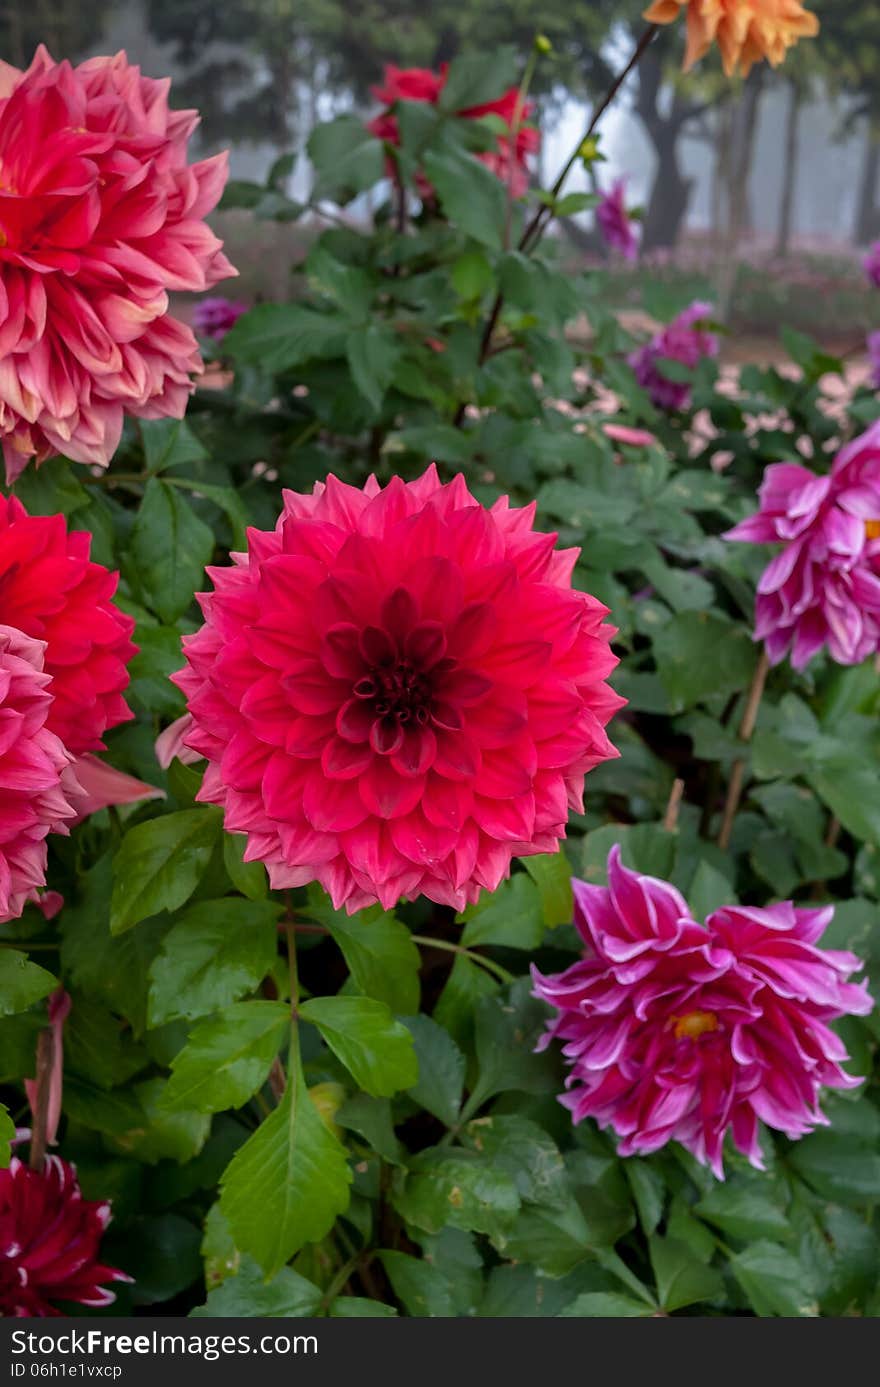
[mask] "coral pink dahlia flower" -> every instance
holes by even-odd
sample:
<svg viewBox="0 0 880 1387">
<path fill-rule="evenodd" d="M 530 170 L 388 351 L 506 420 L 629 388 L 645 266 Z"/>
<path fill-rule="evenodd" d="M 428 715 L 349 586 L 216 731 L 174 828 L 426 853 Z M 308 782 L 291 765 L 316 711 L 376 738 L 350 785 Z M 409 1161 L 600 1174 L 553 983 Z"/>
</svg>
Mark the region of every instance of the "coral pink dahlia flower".
<svg viewBox="0 0 880 1387">
<path fill-rule="evenodd" d="M 56 452 L 82 463 L 107 465 L 118 443 L 125 412 L 144 418 L 181 417 L 201 362 L 192 331 L 168 315 L 168 291 L 201 291 L 234 273 L 203 217 L 217 205 L 226 177 L 226 154 L 188 165 L 187 142 L 197 123 L 196 113 L 168 108 L 168 82 L 146 79 L 124 56 L 93 58 L 77 66 L 55 62 L 41 46 L 26 73 L 0 64 L 0 431 L 8 481 L 14 480 L 32 456 L 39 462 Z"/>
<path fill-rule="evenodd" d="M 759 494 L 760 510 L 727 532 L 725 539 L 757 543 L 782 542 L 784 546 L 769 564 L 758 583 L 754 639 L 764 641 L 770 663 L 779 664 L 791 646 L 791 663 L 801 670 L 824 645 L 835 662 L 845 665 L 857 664 L 880 649 L 880 421 L 843 448 L 834 461 L 829 475 L 819 476 L 799 464 L 781 463 L 768 466 Z"/>
<path fill-rule="evenodd" d="M 17 499 L 0 497 L 0 613 L 4 622 L 45 643 L 44 669 L 52 678 L 52 703 L 47 724 L 74 756 L 102 748 L 105 731 L 133 717 L 122 695 L 130 680 L 126 665 L 137 650 L 130 640 L 135 621 L 118 610 L 111 600 L 117 585 L 117 575 L 89 559 L 90 536 L 83 532 L 68 532 L 62 515 L 31 516 Z"/>
<path fill-rule="evenodd" d="M 75 812 L 62 786 L 62 776 L 72 760 L 57 737 L 46 727 L 51 707 L 50 678 L 43 670 L 43 645 L 13 628 L 0 625 L 0 923 L 19 917 L 28 898 L 45 884 L 46 838 L 50 832 L 65 832 Z"/>
<path fill-rule="evenodd" d="M 818 1104 L 820 1087 L 849 1088 L 861 1082 L 841 1070 L 846 1048 L 827 1023 L 846 1014 L 866 1015 L 873 1005 L 866 986 L 845 981 L 862 963 L 851 953 L 820 949 L 817 942 L 833 916 L 833 907 L 801 910 L 788 901 L 765 908 L 731 906 L 715 911 L 702 927 L 692 919 L 686 902 L 670 884 L 626 869 L 615 846 L 609 855 L 607 888 L 575 882 L 575 924 L 585 944 L 584 958 L 560 974 L 545 977 L 533 969 L 536 994 L 558 1011 L 540 1045 L 560 1038 L 571 1070 L 563 1100 L 577 1123 L 589 1115 L 619 1135 L 621 1155 L 647 1154 L 676 1139 L 723 1179 L 722 1148 L 726 1131 L 755 1168 L 762 1168 L 757 1126 L 759 1120 L 795 1139 L 826 1122 Z"/>
<path fill-rule="evenodd" d="M 193 724 L 184 741 L 210 761 L 200 798 L 224 805 L 227 829 L 248 834 L 247 858 L 265 861 L 274 887 L 298 886 L 316 879 L 351 912 L 378 899 L 386 907 L 418 893 L 459 908 L 508 874 L 513 856 L 556 850 L 570 807 L 580 807 L 585 771 L 615 754 L 603 728 L 622 701 L 603 681 L 615 665 L 604 606 L 570 585 L 577 550 L 554 552 L 554 536 L 533 531 L 534 506 L 514 511 L 503 497 L 488 511 L 473 499 L 462 476 L 443 486 L 433 466 L 412 484 L 395 477 L 383 490 L 372 477 L 361 491 L 331 476 L 308 497 L 288 491 L 275 533 L 250 531 L 248 554 L 234 555 L 234 568 L 209 570 L 216 592 L 201 598 L 206 624 L 183 643 L 189 666 L 174 678 L 186 694 Z"/>
<path fill-rule="evenodd" d="M 116 1296 L 105 1287 L 108 1282 L 131 1281 L 128 1275 L 98 1261 L 101 1240 L 110 1218 L 110 1203 L 83 1199 L 73 1166 L 57 1157 L 49 1155 L 41 1171 L 32 1170 L 14 1156 L 8 1169 L 0 1170 L 0 1314 L 4 1317 L 59 1317 L 65 1312 L 57 1306 L 57 1301 L 103 1308 L 113 1302 Z"/>
</svg>

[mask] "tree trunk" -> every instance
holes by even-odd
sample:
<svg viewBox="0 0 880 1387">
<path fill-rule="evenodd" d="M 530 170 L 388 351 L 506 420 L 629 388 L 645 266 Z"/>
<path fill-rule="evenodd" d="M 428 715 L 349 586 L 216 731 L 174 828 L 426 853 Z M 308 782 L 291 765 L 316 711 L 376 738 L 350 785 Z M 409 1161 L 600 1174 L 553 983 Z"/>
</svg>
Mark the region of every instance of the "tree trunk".
<svg viewBox="0 0 880 1387">
<path fill-rule="evenodd" d="M 867 127 L 864 157 L 854 231 L 854 239 L 857 244 L 864 245 L 874 239 L 880 232 L 880 209 L 877 205 L 878 178 L 880 180 L 880 133 L 873 123 L 869 123 Z"/>
<path fill-rule="evenodd" d="M 657 164 L 645 216 L 642 243 L 643 250 L 672 247 L 676 244 L 688 207 L 693 184 L 681 171 L 678 154 L 678 145 L 687 110 L 676 93 L 669 116 L 663 116 L 658 105 L 663 74 L 662 57 L 649 49 L 644 56 L 638 70 L 638 93 L 635 109 L 654 148 Z"/>
<path fill-rule="evenodd" d="M 785 134 L 783 178 L 775 254 L 781 258 L 788 253 L 791 236 L 800 147 L 799 136 L 800 119 L 803 96 L 798 84 L 792 81 L 789 86 Z"/>
<path fill-rule="evenodd" d="M 728 167 L 727 206 L 727 224 L 716 286 L 719 316 L 724 322 L 729 321 L 736 281 L 739 245 L 745 229 L 750 225 L 749 182 L 764 78 L 764 67 L 754 67 L 746 82 L 742 102 L 735 112 L 733 136 Z"/>
</svg>

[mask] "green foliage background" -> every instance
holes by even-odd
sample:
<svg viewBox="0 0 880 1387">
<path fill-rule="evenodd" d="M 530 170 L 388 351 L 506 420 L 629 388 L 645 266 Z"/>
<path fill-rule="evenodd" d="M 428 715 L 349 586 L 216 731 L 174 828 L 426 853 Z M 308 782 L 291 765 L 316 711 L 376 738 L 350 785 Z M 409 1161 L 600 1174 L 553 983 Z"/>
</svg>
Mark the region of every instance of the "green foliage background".
<svg viewBox="0 0 880 1387">
<path fill-rule="evenodd" d="M 600 274 L 562 275 L 549 249 L 527 255 L 516 249 L 524 212 L 474 156 L 494 132 L 441 109 L 407 106 L 401 112 L 403 178 L 425 169 L 438 193 L 438 211 L 405 215 L 393 194 L 367 233 L 330 222 L 308 255 L 301 301 L 253 308 L 223 343 L 230 384 L 196 394 L 186 422 L 132 426 L 110 471 L 100 476 L 57 459 L 23 475 L 14 491 L 34 513 L 64 512 L 71 527 L 92 532 L 94 558 L 121 571 L 120 602 L 138 621 L 130 696 L 137 720 L 111 734 L 109 760 L 165 790 L 166 800 L 98 814 L 52 845 L 49 883 L 67 902 L 52 924 L 35 911 L 0 929 L 0 1080 L 8 1110 L 19 1123 L 48 993 L 60 978 L 74 1000 L 66 1031 L 62 1155 L 76 1161 L 86 1195 L 115 1202 L 105 1256 L 135 1277 L 113 1310 L 196 1315 L 462 1316 L 878 1315 L 878 1015 L 840 1026 L 863 1086 L 825 1104 L 833 1125 L 796 1144 L 764 1133 L 765 1175 L 731 1152 L 723 1185 L 675 1145 L 648 1159 L 618 1160 L 613 1140 L 588 1122 L 575 1129 L 556 1099 L 563 1077 L 558 1055 L 533 1053 L 546 1013 L 530 996 L 529 963 L 559 970 L 576 957 L 569 876 L 601 881 L 609 845 L 620 841 L 628 864 L 676 882 L 700 919 L 722 901 L 837 901 L 826 944 L 855 949 L 880 978 L 879 674 L 872 663 L 846 670 L 818 659 L 800 676 L 785 665 L 772 672 L 753 743 L 744 749 L 736 730 L 758 655 L 750 637 L 755 583 L 765 556 L 718 536 L 752 508 L 764 465 L 808 455 L 821 471 L 841 430 L 821 407 L 820 381 L 844 367 L 796 332 L 783 334 L 799 373 L 746 367 L 737 399 L 718 391 L 718 364 L 707 360 L 692 374 L 693 408 L 674 417 L 657 413 L 624 362 L 636 340 L 620 325 Z M 157 768 L 154 738 L 184 707 L 168 675 L 181 666 L 180 636 L 196 628 L 204 566 L 245 545 L 245 526 L 272 527 L 286 486 L 302 491 L 331 471 L 350 482 L 416 476 L 434 459 L 446 477 L 461 469 L 480 500 L 538 501 L 538 523 L 583 550 L 574 581 L 610 605 L 622 662 L 612 681 L 630 702 L 610 729 L 622 756 L 588 776 L 585 816 L 573 816 L 563 854 L 518 863 L 509 882 L 460 917 L 422 901 L 345 917 L 316 888 L 274 895 L 214 809 L 195 805 L 201 767 Z M 382 179 L 385 151 L 349 116 L 314 131 L 315 202 L 344 204 Z M 493 97 L 518 76 L 514 54 L 460 57 L 452 69 L 460 107 Z M 226 203 L 291 222 L 301 213 L 283 192 L 284 165 L 262 186 L 233 184 Z M 717 847 L 719 817 L 732 762 L 747 755 L 747 789 L 728 851 Z M 607 388 L 622 401 L 614 420 L 651 429 L 658 442 L 644 449 L 613 446 L 602 429 Z M 645 307 L 662 319 L 684 306 L 674 289 L 647 285 Z M 847 434 L 880 416 L 877 396 L 864 391 L 852 401 Z M 675 778 L 686 788 L 674 826 L 666 815 Z M 694 442 L 697 413 L 717 430 L 715 442 Z M 487 342 L 486 323 L 500 295 L 497 333 Z M 733 456 L 721 473 L 709 465 L 718 450 Z"/>
</svg>

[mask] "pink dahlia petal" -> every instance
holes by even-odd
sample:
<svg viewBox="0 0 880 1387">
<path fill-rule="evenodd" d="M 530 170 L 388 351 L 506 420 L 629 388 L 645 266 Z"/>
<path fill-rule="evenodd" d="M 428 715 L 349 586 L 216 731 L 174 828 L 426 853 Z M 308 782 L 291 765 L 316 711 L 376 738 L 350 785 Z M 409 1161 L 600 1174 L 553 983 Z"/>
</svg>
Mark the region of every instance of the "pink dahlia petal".
<svg viewBox="0 0 880 1387">
<path fill-rule="evenodd" d="M 37 890 L 45 885 L 46 839 L 50 832 L 67 833 L 75 812 L 61 781 L 72 760 L 56 735 L 49 730 L 48 721 L 52 706 L 51 679 L 44 671 L 44 646 L 13 627 L 0 626 L 0 922 L 16 919 Z"/>
<path fill-rule="evenodd" d="M 596 219 L 600 230 L 608 246 L 617 251 L 627 260 L 636 260 L 638 253 L 638 239 L 633 222 L 626 208 L 625 195 L 626 179 L 619 179 L 603 194 L 596 212 Z"/>
<path fill-rule="evenodd" d="M 725 534 L 726 539 L 744 542 L 781 542 L 784 546 L 771 560 L 759 581 L 754 638 L 763 641 L 770 661 L 778 664 L 788 652 L 795 669 L 803 669 L 823 647 L 836 662 L 847 665 L 859 663 L 880 648 L 880 517 L 880 425 L 875 423 L 866 432 L 845 446 L 835 458 L 830 475 L 817 476 L 798 464 L 775 464 L 768 467 L 759 493 L 760 511 Z"/>
<path fill-rule="evenodd" d="M 4 169 L 0 204 L 0 356 L 0 435 L 10 483 L 32 457 L 38 464 L 56 452 L 78 461 L 106 466 L 117 445 L 124 411 L 144 418 L 181 417 L 189 394 L 191 374 L 202 368 L 193 334 L 168 316 L 167 290 L 202 290 L 235 273 L 202 218 L 216 206 L 226 177 L 225 155 L 189 166 L 186 143 L 196 124 L 195 113 L 172 112 L 168 105 L 168 83 L 146 78 L 120 54 L 79 64 L 55 63 L 41 47 L 26 73 L 4 66 L 0 87 L 0 165 Z M 230 303 L 225 321 L 241 308 Z"/>
<path fill-rule="evenodd" d="M 248 856 L 267 862 L 274 883 L 318 880 L 348 910 L 419 894 L 459 908 L 508 875 L 513 856 L 552 850 L 564 834 L 567 803 L 581 796 L 586 769 L 616 754 L 603 729 L 620 702 L 603 681 L 614 665 L 604 607 L 571 587 L 570 570 L 550 576 L 551 539 L 532 530 L 532 511 L 479 507 L 461 476 L 444 486 L 433 467 L 415 482 L 353 488 L 331 476 L 308 497 L 288 492 L 276 531 L 285 551 L 255 530 L 229 584 L 229 569 L 212 572 L 216 591 L 203 599 L 205 626 L 185 643 L 187 666 L 175 679 L 187 696 L 190 721 L 184 742 L 210 761 L 200 798 L 223 805 L 228 828 L 249 834 Z"/>
<path fill-rule="evenodd" d="M 3 621 L 45 644 L 44 669 L 52 679 L 52 702 L 47 725 L 74 755 L 103 748 L 103 733 L 132 716 L 122 696 L 129 681 L 127 663 L 137 651 L 129 639 L 135 623 L 112 603 L 118 576 L 88 559 L 90 537 L 83 533 L 68 533 L 63 516 L 30 516 L 15 498 L 0 498 L 0 610 Z"/>
<path fill-rule="evenodd" d="M 48 1156 L 41 1171 L 32 1170 L 14 1156 L 7 1170 L 0 1170 L 0 1313 L 5 1317 L 57 1317 L 65 1314 L 61 1306 L 70 1302 L 92 1307 L 108 1306 L 115 1298 L 106 1283 L 132 1280 L 124 1272 L 100 1263 L 100 1244 L 110 1218 L 110 1203 L 85 1201 L 80 1190 L 74 1167 L 56 1156 Z"/>
<path fill-rule="evenodd" d="M 546 977 L 533 969 L 535 991 L 555 1012 L 540 1048 L 559 1039 L 570 1069 L 564 1102 L 577 1122 L 589 1116 L 619 1134 L 621 1154 L 646 1154 L 676 1139 L 723 1179 L 722 1146 L 727 1131 L 755 1167 L 762 1168 L 756 1128 L 759 1119 L 795 1139 L 824 1121 L 818 1106 L 821 1087 L 848 1088 L 859 1082 L 840 1068 L 847 1052 L 827 1024 L 842 1015 L 865 1015 L 873 1005 L 866 985 L 847 981 L 863 965 L 853 956 L 819 948 L 818 938 L 833 910 L 800 910 L 787 901 L 767 908 L 731 907 L 714 912 L 702 927 L 690 919 L 686 904 L 670 885 L 625 869 L 615 847 L 608 858 L 608 888 L 574 882 L 576 925 L 586 945 L 583 958 L 562 973 Z"/>
</svg>

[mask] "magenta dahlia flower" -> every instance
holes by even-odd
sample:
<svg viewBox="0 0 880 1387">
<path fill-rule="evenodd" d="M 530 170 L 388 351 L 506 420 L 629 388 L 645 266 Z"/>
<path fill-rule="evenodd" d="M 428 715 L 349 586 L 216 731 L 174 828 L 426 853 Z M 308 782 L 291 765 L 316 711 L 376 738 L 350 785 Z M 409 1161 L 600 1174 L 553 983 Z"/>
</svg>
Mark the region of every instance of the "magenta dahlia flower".
<svg viewBox="0 0 880 1387">
<path fill-rule="evenodd" d="M 130 638 L 135 622 L 112 603 L 119 576 L 89 559 L 91 536 L 85 532 L 68 532 L 64 516 L 30 516 L 17 498 L 0 498 L 0 614 L 4 622 L 45 643 L 45 670 L 52 678 L 52 702 L 48 725 L 74 756 L 103 748 L 103 733 L 133 716 L 122 694 L 129 682 L 127 664 L 137 651 Z"/>
<path fill-rule="evenodd" d="M 626 181 L 622 178 L 615 181 L 609 190 L 602 194 L 601 201 L 596 210 L 596 220 L 606 243 L 612 250 L 616 250 L 626 259 L 632 261 L 636 259 L 638 254 L 638 240 L 633 222 L 627 210 L 625 198 Z"/>
<path fill-rule="evenodd" d="M 92 58 L 76 67 L 54 61 L 41 46 L 27 72 L 0 65 L 0 431 L 8 481 L 14 480 L 32 456 L 38 463 L 56 452 L 82 463 L 107 465 L 118 444 L 124 412 L 143 418 L 182 417 L 191 389 L 191 377 L 202 365 L 192 331 L 168 315 L 168 291 L 200 291 L 235 273 L 203 219 L 216 205 L 227 177 L 226 154 L 189 165 L 186 145 L 197 123 L 196 113 L 168 108 L 169 82 L 146 79 L 124 56 Z"/>
<path fill-rule="evenodd" d="M 203 298 L 196 304 L 193 314 L 193 326 L 195 331 L 203 336 L 219 341 L 223 339 L 242 315 L 248 311 L 248 305 L 240 301 L 230 300 L 221 296 Z"/>
<path fill-rule="evenodd" d="M 50 832 L 66 832 L 75 812 L 61 779 L 72 760 L 59 739 L 46 727 L 52 704 L 50 676 L 44 672 L 42 645 L 14 628 L 0 625 L 0 923 L 19 917 L 28 899 L 45 884 L 46 838 Z"/>
<path fill-rule="evenodd" d="M 443 486 L 433 466 L 415 483 L 394 478 L 383 490 L 372 477 L 361 491 L 330 476 L 309 497 L 288 491 L 275 533 L 250 530 L 248 554 L 233 555 L 235 567 L 209 570 L 216 591 L 201 598 L 206 624 L 183 642 L 188 666 L 174 678 L 186 695 L 193 722 L 184 742 L 209 761 L 200 798 L 223 805 L 227 829 L 248 834 L 247 859 L 265 861 L 275 888 L 318 881 L 351 912 L 378 899 L 385 907 L 417 894 L 460 908 L 508 874 L 513 856 L 553 851 L 564 834 L 568 809 L 581 807 L 585 771 L 616 754 L 603 728 L 623 701 L 603 682 L 616 663 L 604 605 L 570 586 L 577 550 L 554 551 L 554 536 L 533 531 L 534 505 L 515 511 L 504 497 L 487 511 L 473 499 L 462 476 Z"/>
<path fill-rule="evenodd" d="M 846 981 L 863 964 L 851 953 L 821 949 L 817 942 L 833 916 L 833 907 L 801 910 L 788 901 L 765 908 L 730 906 L 713 912 L 702 927 L 692 919 L 686 902 L 670 884 L 626 869 L 615 845 L 608 858 L 608 888 L 574 881 L 575 923 L 586 948 L 582 959 L 560 974 L 544 977 L 534 968 L 535 994 L 557 1010 L 538 1048 L 560 1039 L 571 1069 L 562 1101 L 577 1123 L 589 1116 L 618 1134 L 620 1155 L 649 1154 L 675 1139 L 723 1179 L 722 1148 L 726 1132 L 755 1168 L 763 1168 L 758 1136 L 759 1120 L 795 1139 L 828 1122 L 819 1108 L 820 1087 L 850 1088 L 861 1082 L 841 1070 L 847 1051 L 828 1023 L 844 1015 L 865 1015 L 873 1007 L 866 985 Z"/>
<path fill-rule="evenodd" d="M 791 663 L 801 670 L 824 645 L 833 660 L 844 665 L 858 664 L 880 648 L 880 421 L 840 450 L 828 475 L 819 476 L 799 464 L 781 463 L 767 467 L 759 494 L 761 509 L 726 533 L 726 539 L 757 543 L 780 542 L 785 546 L 770 562 L 758 584 L 754 640 L 764 641 L 770 663 L 779 664 L 791 647 Z"/>
<path fill-rule="evenodd" d="M 696 301 L 663 328 L 647 343 L 627 358 L 640 386 L 647 391 L 654 404 L 659 408 L 670 411 L 686 409 L 690 404 L 692 393 L 690 383 L 670 380 L 663 373 L 661 368 L 663 361 L 678 363 L 692 369 L 705 357 L 718 356 L 719 338 L 706 327 L 706 322 L 712 317 L 712 304 Z"/>
<path fill-rule="evenodd" d="M 48 1156 L 41 1171 L 32 1170 L 14 1156 L 8 1169 L 0 1170 L 0 1314 L 4 1317 L 57 1317 L 65 1314 L 57 1302 L 104 1308 L 116 1299 L 106 1287 L 107 1282 L 131 1282 L 128 1274 L 99 1262 L 100 1244 L 111 1215 L 109 1202 L 85 1201 L 78 1184 L 74 1167 L 56 1156 Z"/>
<path fill-rule="evenodd" d="M 880 241 L 876 241 L 870 248 L 868 253 L 863 262 L 865 272 L 870 282 L 875 286 L 880 288 Z"/>
</svg>

